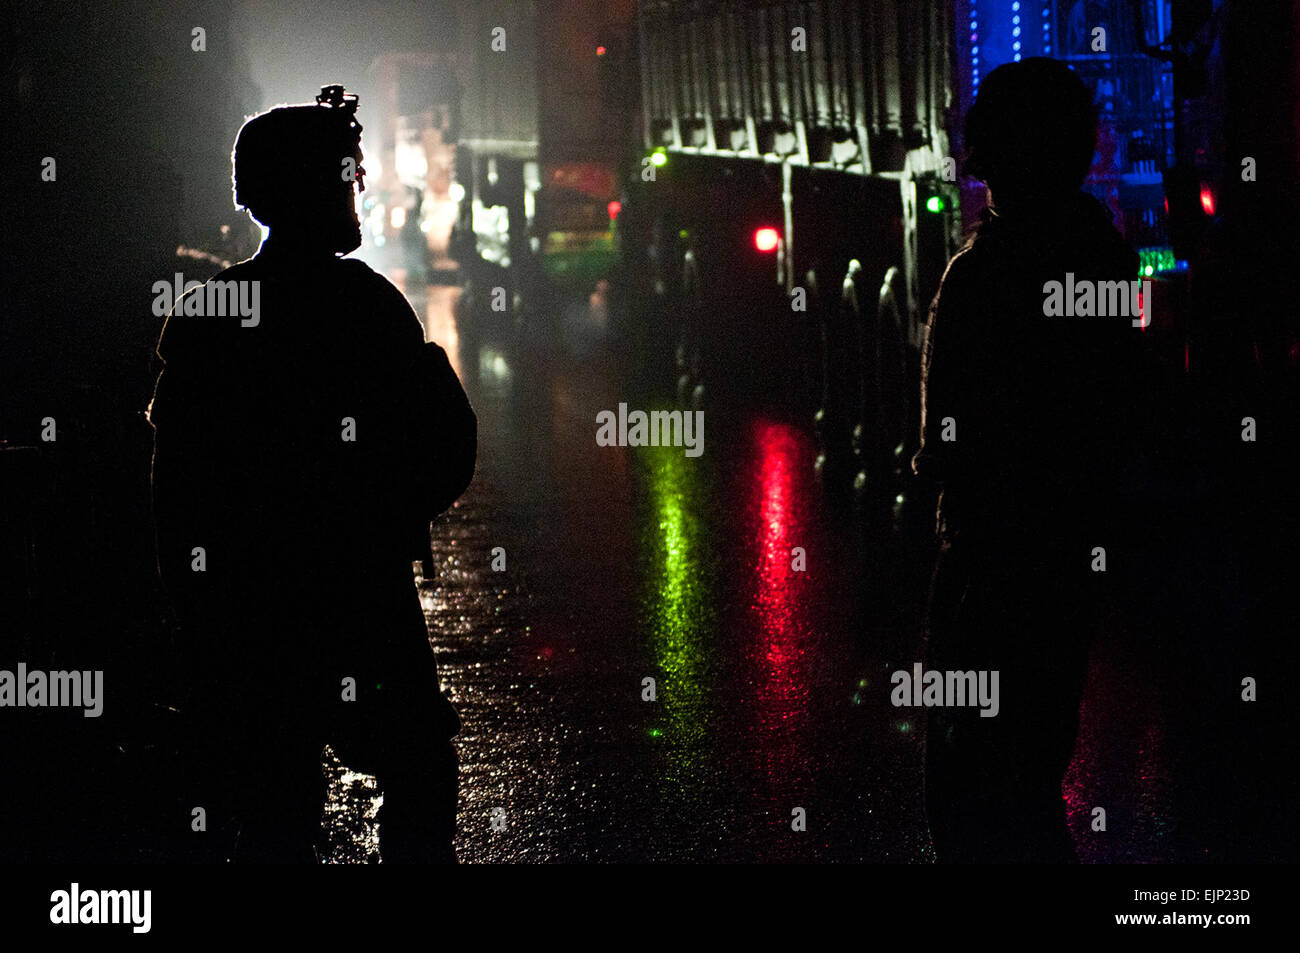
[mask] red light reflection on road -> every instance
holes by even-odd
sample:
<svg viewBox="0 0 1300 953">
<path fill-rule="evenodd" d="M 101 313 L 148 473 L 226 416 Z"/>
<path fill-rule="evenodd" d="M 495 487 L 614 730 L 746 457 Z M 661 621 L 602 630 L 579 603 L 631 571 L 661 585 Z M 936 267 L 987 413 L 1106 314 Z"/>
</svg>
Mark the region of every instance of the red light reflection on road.
<svg viewBox="0 0 1300 953">
<path fill-rule="evenodd" d="M 791 807 L 804 805 L 796 799 L 812 792 L 807 740 L 813 725 L 809 708 L 811 673 L 808 669 L 816 635 L 812 608 L 822 603 L 818 573 L 804 570 L 812 545 L 809 510 L 813 494 L 811 464 L 814 454 L 804 435 L 791 426 L 761 422 L 757 428 L 756 489 L 757 537 L 753 610 L 758 615 L 760 639 L 754 657 L 757 669 L 755 709 L 758 715 L 756 745 L 765 793 L 778 824 L 789 825 Z"/>
</svg>

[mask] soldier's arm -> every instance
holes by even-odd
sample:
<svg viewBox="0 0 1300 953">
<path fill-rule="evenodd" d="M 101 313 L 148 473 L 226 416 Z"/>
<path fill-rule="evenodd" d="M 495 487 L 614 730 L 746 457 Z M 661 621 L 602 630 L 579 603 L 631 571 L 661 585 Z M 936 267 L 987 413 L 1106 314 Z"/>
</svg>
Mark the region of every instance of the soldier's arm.
<svg viewBox="0 0 1300 953">
<path fill-rule="evenodd" d="M 423 461 L 420 494 L 430 520 L 450 507 L 468 487 L 473 477 L 477 453 L 477 421 L 467 396 L 443 349 L 437 343 L 424 344 L 416 366 L 416 388 L 417 412 L 423 424 Z"/>
<path fill-rule="evenodd" d="M 185 323 L 170 316 L 159 341 L 158 355 L 163 364 L 147 414 L 154 431 L 152 487 L 159 570 L 165 587 L 182 613 L 192 600 L 210 596 L 225 583 L 231 568 L 224 557 L 231 552 L 229 535 L 232 525 L 230 475 L 232 458 L 238 457 L 248 437 L 239 427 L 249 425 L 249 418 L 230 382 L 221 378 L 220 359 L 208 359 L 212 343 L 195 341 Z M 200 573 L 193 568 L 196 547 L 203 549 L 204 571 Z"/>
<path fill-rule="evenodd" d="M 194 547 L 210 548 L 208 511 L 211 503 L 207 485 L 208 468 L 203 464 L 201 436 L 205 401 L 200 388 L 179 360 L 166 364 L 158 379 L 148 411 L 148 418 L 154 429 L 154 448 L 152 472 L 153 507 L 158 553 L 158 565 L 163 584 L 183 615 L 197 577 L 191 568 Z M 165 349 L 160 341 L 160 355 Z"/>
<path fill-rule="evenodd" d="M 959 427 L 961 397 L 965 389 L 963 374 L 963 338 L 971 316 L 963 313 L 973 292 L 973 264 L 967 251 L 959 254 L 950 262 L 929 312 L 922 353 L 920 447 L 912 462 L 913 471 L 919 476 L 940 482 L 954 475 L 961 462 L 958 440 L 944 441 L 945 419 L 951 418 L 954 435 Z"/>
<path fill-rule="evenodd" d="M 394 346 L 394 375 L 395 465 L 417 518 L 426 524 L 452 505 L 472 481 L 477 451 L 477 421 L 466 394 L 443 349 L 435 343 L 425 343 L 418 319 L 403 296 L 382 278 L 386 310 L 396 323 Z"/>
</svg>

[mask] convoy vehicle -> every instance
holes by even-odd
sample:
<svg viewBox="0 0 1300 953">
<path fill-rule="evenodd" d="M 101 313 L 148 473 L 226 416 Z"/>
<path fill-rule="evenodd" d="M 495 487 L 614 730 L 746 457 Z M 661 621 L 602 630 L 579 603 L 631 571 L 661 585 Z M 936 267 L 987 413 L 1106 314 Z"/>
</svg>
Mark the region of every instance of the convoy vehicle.
<svg viewBox="0 0 1300 953">
<path fill-rule="evenodd" d="M 701 401 L 735 383 L 791 407 L 815 410 L 822 447 L 819 463 L 842 471 L 876 502 L 894 502 L 917 433 L 919 356 L 927 305 L 960 238 L 956 163 L 949 155 L 948 112 L 952 100 L 950 4 L 932 1 L 834 0 L 750 3 L 642 0 L 639 21 L 643 167 L 635 177 L 619 225 L 624 254 L 640 264 L 626 273 L 644 277 L 640 292 L 665 318 L 675 348 L 681 396 Z"/>
</svg>

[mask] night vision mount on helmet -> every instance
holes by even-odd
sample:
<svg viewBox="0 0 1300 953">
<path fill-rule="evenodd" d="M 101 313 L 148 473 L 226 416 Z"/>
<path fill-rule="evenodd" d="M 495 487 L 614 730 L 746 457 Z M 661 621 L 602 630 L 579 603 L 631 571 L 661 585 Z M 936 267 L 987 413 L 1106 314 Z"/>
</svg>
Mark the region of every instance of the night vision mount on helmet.
<svg viewBox="0 0 1300 953">
<path fill-rule="evenodd" d="M 358 191 L 364 191 L 359 145 L 362 128 L 356 117 L 359 100 L 357 95 L 347 93 L 342 84 L 323 85 L 313 104 L 282 105 L 250 118 L 240 130 L 232 155 L 236 206 L 253 210 L 274 200 L 297 183 L 305 185 L 336 179 L 340 160 L 351 160 Z"/>
<path fill-rule="evenodd" d="M 357 94 L 348 94 L 341 84 L 322 85 L 320 94 L 316 96 L 315 101 L 319 105 L 343 109 L 351 115 L 355 115 L 359 100 Z"/>
</svg>

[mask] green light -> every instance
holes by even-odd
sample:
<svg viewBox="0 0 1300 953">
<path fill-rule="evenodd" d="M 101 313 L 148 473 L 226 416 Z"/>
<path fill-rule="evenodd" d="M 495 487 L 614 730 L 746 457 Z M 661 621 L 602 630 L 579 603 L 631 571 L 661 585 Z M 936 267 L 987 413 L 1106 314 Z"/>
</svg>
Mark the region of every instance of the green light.
<svg viewBox="0 0 1300 953">
<path fill-rule="evenodd" d="M 650 729 L 648 733 L 650 737 L 654 738 L 658 738 L 662 737 L 662 731 L 658 729 Z"/>
<path fill-rule="evenodd" d="M 679 239 L 685 240 L 689 238 L 689 232 L 685 229 L 681 229 L 679 232 Z"/>
<path fill-rule="evenodd" d="M 661 167 L 665 165 L 667 161 L 666 153 L 662 151 L 656 151 L 650 155 L 652 166 Z"/>
<path fill-rule="evenodd" d="M 1177 270 L 1178 264 L 1171 247 L 1166 246 L 1156 246 L 1138 249 L 1140 260 L 1139 273 L 1148 277 L 1160 272 Z"/>
<path fill-rule="evenodd" d="M 911 726 L 910 722 L 905 721 L 898 724 L 897 726 L 900 733 L 909 733 L 911 730 Z"/>
<path fill-rule="evenodd" d="M 932 213 L 939 213 L 945 210 L 945 203 L 941 196 L 936 195 L 930 197 L 927 201 L 926 206 L 927 210 Z"/>
</svg>

